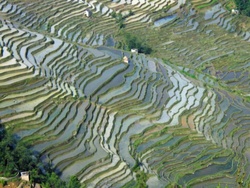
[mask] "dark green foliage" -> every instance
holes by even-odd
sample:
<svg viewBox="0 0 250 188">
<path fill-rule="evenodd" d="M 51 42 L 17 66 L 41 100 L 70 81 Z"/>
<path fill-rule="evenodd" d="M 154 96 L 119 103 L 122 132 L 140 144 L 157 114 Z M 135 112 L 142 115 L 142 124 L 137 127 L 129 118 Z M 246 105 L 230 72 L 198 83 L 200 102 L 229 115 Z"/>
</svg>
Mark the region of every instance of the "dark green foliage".
<svg viewBox="0 0 250 188">
<path fill-rule="evenodd" d="M 145 173 L 142 171 L 137 171 L 136 176 L 137 181 L 135 187 L 138 188 L 147 188 L 147 184 L 146 183 L 148 178 L 146 174 L 147 173 Z"/>
<path fill-rule="evenodd" d="M 33 185 L 35 185 L 35 183 L 42 182 L 44 181 L 45 177 L 42 175 L 41 174 L 38 169 L 32 169 L 30 172 L 30 180 Z"/>
<path fill-rule="evenodd" d="M 64 187 L 66 188 L 66 186 L 65 182 L 62 181 L 58 176 L 58 175 L 53 172 L 49 174 L 47 174 L 46 179 L 46 180 L 43 184 L 42 182 L 42 187 L 45 188 L 64 188 Z"/>
<path fill-rule="evenodd" d="M 44 175 L 45 174 L 40 173 L 36 170 L 32 170 L 30 174 L 31 178 L 31 182 L 34 186 L 36 182 L 37 183 L 41 183 L 42 187 L 45 188 L 59 188 L 57 187 L 64 188 L 80 188 L 81 186 L 80 182 L 77 178 L 76 176 L 71 176 L 69 182 L 65 183 L 67 182 L 62 181 L 58 175 L 54 172 L 48 172 Z"/>
<path fill-rule="evenodd" d="M 117 13 L 119 14 L 116 14 L 116 22 L 118 23 L 122 21 L 123 21 L 123 17 L 121 13 Z"/>
<path fill-rule="evenodd" d="M 146 183 L 148 179 L 147 174 L 144 172 L 140 170 L 140 166 L 143 165 L 137 160 L 136 159 L 136 163 L 135 165 L 132 169 L 132 171 L 136 173 L 136 185 L 133 186 L 136 188 L 146 188 L 148 187 Z"/>
<path fill-rule="evenodd" d="M 67 188 L 80 188 L 81 186 L 80 182 L 79 181 L 76 176 L 71 176 L 69 181 L 67 185 Z"/>
<path fill-rule="evenodd" d="M 42 187 L 45 188 L 60 188 L 58 187 L 63 188 L 80 188 L 81 186 L 80 182 L 77 178 L 76 176 L 71 176 L 69 182 L 65 183 L 67 182 L 62 181 L 56 173 L 52 172 L 51 173 L 47 173 L 45 178 L 43 179 L 42 183 Z"/>
<path fill-rule="evenodd" d="M 118 25 L 120 29 L 123 28 L 124 28 L 124 26 L 123 22 L 119 22 Z"/>
<path fill-rule="evenodd" d="M 30 180 L 33 186 L 37 183 L 41 183 L 43 188 L 80 188 L 81 185 L 79 181 L 76 176 L 72 176 L 69 182 L 67 183 L 61 180 L 57 174 L 53 172 L 52 166 L 45 166 L 39 161 L 39 157 L 34 156 L 33 151 L 29 150 L 29 146 L 23 142 L 17 139 L 12 135 L 7 132 L 1 124 L 0 125 L 0 165 L 0 176 L 13 176 L 17 174 L 17 172 L 24 171 L 30 171 Z M 42 173 L 41 169 L 45 169 L 46 173 Z M 2 184 L 5 182 L 0 182 Z"/>
<path fill-rule="evenodd" d="M 0 185 L 5 186 L 7 185 L 7 181 L 3 180 L 0 180 Z"/>
<path fill-rule="evenodd" d="M 129 10 L 129 12 L 128 16 L 131 16 L 135 14 L 131 11 L 133 10 Z"/>
<path fill-rule="evenodd" d="M 111 14 L 111 17 L 116 19 L 116 24 L 117 22 L 120 29 L 125 27 L 124 22 L 124 20 L 128 17 L 133 15 L 134 13 L 130 10 L 128 14 L 124 16 L 120 13 L 117 13 L 113 11 Z"/>
<path fill-rule="evenodd" d="M 116 12 L 114 10 L 111 14 L 112 18 L 116 18 Z"/>
<path fill-rule="evenodd" d="M 140 53 L 150 54 L 152 51 L 152 50 L 146 43 L 144 39 L 140 38 L 137 37 L 129 33 L 123 31 L 122 33 L 121 31 L 121 34 L 124 38 L 125 48 L 124 46 L 125 50 L 129 50 L 129 51 L 133 48 L 137 48 Z"/>
<path fill-rule="evenodd" d="M 241 13 L 245 15 L 250 17 L 250 0 L 235 0 L 235 1 L 237 8 L 240 12 Z"/>
<path fill-rule="evenodd" d="M 0 128 L 0 151 L 4 151 L 0 153 L 0 174 L 4 175 L 5 176 L 9 176 L 16 175 L 17 172 L 22 171 L 27 171 L 32 169 L 37 166 L 38 161 L 36 157 L 34 157 L 31 151 L 26 148 L 28 147 L 25 143 L 21 142 L 20 142 L 11 135 L 6 132 L 3 128 Z"/>
<path fill-rule="evenodd" d="M 112 17 L 116 19 L 116 23 L 118 23 L 119 28 L 123 28 L 124 26 L 124 22 L 123 24 L 125 17 L 124 19 L 121 13 L 117 13 L 113 11 L 111 14 Z"/>
</svg>

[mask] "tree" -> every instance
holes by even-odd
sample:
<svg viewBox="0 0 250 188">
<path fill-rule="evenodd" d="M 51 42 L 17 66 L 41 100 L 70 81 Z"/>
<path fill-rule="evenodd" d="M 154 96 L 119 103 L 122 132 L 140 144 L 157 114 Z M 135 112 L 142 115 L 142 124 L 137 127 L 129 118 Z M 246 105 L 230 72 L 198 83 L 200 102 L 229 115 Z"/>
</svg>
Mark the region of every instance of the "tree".
<svg viewBox="0 0 250 188">
<path fill-rule="evenodd" d="M 38 159 L 33 155 L 32 151 L 28 149 L 28 147 L 24 142 L 19 140 L 12 135 L 10 134 L 4 129 L 0 126 L 0 151 L 4 151 L 5 152 L 0 152 L 0 173 L 2 173 L 7 176 L 15 175 L 18 171 L 28 171 L 33 169 L 36 168 L 38 163 Z"/>
<path fill-rule="evenodd" d="M 46 180 L 45 183 L 42 183 L 42 187 L 45 188 L 64 188 L 66 187 L 65 182 L 64 182 L 58 177 L 56 173 L 52 172 L 51 174 L 47 174 Z"/>
<path fill-rule="evenodd" d="M 34 188 L 35 186 L 36 183 L 40 183 L 41 181 L 41 176 L 38 171 L 37 169 L 32 169 L 30 172 L 30 177 L 31 185 L 32 183 Z"/>
<path fill-rule="evenodd" d="M 3 180 L 0 180 L 0 185 L 5 186 L 7 185 L 7 181 Z"/>
<path fill-rule="evenodd" d="M 128 16 L 130 16 L 134 15 L 134 14 L 130 8 Z"/>
<path fill-rule="evenodd" d="M 140 53 L 150 54 L 152 51 L 152 49 L 148 46 L 144 40 L 144 39 L 136 37 L 136 36 L 131 34 L 127 32 L 123 32 L 125 31 L 121 32 L 121 35 L 125 36 L 124 37 L 124 42 L 126 46 L 125 45 L 125 50 L 131 50 L 133 48 L 137 48 Z"/>
<path fill-rule="evenodd" d="M 0 124 L 0 143 L 2 141 L 6 134 L 6 132 L 3 126 Z"/>
<path fill-rule="evenodd" d="M 39 159 L 40 158 L 35 156 L 31 150 L 30 150 L 28 145 L 21 140 L 19 140 L 15 137 L 7 132 L 0 123 L 0 151 L 4 151 L 0 153 L 0 174 L 3 174 L 3 176 L 10 176 L 15 175 L 19 171 L 30 171 L 30 180 L 34 187 L 36 183 L 41 183 L 44 188 L 66 188 L 66 183 L 60 179 L 58 175 L 51 170 L 53 170 L 51 166 L 47 166 L 43 164 Z M 70 182 L 75 187 L 79 187 L 80 183 L 77 179 L 73 177 Z M 46 175 L 42 173 L 41 169 L 45 169 L 43 170 L 46 171 Z"/>
<path fill-rule="evenodd" d="M 70 180 L 67 184 L 67 188 L 80 188 L 81 186 L 80 182 L 76 176 L 72 176 L 71 175 Z"/>
<path fill-rule="evenodd" d="M 244 0 L 235 0 L 236 6 L 237 4 L 237 9 L 239 9 L 241 13 L 247 16 L 250 16 L 250 1 Z"/>
<path fill-rule="evenodd" d="M 111 14 L 112 19 L 113 18 L 116 18 L 116 12 L 114 10 Z"/>
</svg>

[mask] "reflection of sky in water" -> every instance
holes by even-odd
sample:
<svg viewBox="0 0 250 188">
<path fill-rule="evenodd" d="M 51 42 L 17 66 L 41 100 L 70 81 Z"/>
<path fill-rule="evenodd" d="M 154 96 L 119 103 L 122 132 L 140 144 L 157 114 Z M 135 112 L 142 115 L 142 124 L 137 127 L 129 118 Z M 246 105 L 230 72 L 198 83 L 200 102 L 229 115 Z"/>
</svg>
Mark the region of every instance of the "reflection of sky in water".
<svg viewBox="0 0 250 188">
<path fill-rule="evenodd" d="M 157 21 L 154 22 L 154 26 L 158 27 L 175 19 L 176 18 L 176 14 L 175 14 L 168 16 L 157 20 Z"/>
</svg>

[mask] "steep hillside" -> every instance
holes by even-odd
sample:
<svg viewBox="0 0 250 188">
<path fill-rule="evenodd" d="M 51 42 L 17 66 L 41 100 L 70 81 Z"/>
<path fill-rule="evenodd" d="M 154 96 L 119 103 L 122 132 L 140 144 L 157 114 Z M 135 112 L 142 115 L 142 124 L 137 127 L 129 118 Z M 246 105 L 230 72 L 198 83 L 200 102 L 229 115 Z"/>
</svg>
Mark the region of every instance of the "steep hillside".
<svg viewBox="0 0 250 188">
<path fill-rule="evenodd" d="M 235 16 L 230 12 L 234 5 L 228 1 L 190 0 L 167 1 L 159 0 L 124 0 L 118 1 L 48 0 L 44 1 L 8 0 L 0 0 L 0 123 L 13 132 L 18 138 L 31 143 L 33 151 L 38 152 L 41 160 L 52 165 L 64 181 L 75 174 L 85 187 L 172 187 L 176 186 L 187 187 L 214 187 L 218 185 L 232 187 L 248 187 L 250 183 L 249 113 L 250 115 L 249 91 L 250 41 L 249 18 L 241 14 Z M 134 44 L 141 51 L 151 48 L 149 55 L 132 53 L 128 51 Z M 128 56 L 128 63 L 122 61 L 124 56 Z M 86 16 L 86 10 L 91 16 Z"/>
</svg>

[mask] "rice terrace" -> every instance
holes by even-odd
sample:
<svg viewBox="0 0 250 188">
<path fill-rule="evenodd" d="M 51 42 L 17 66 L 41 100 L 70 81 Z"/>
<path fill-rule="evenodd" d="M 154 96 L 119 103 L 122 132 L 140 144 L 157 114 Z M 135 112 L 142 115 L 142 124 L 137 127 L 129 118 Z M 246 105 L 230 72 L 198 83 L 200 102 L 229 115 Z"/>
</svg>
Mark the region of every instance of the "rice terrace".
<svg viewBox="0 0 250 188">
<path fill-rule="evenodd" d="M 250 187 L 250 0 L 244 0 L 18 0 L 0 0 L 0 187 L 6 187 L 12 182 L 18 181 L 19 187 L 66 188 L 94 188 L 98 187 L 149 188 L 225 188 Z M 29 180 L 21 180 L 24 174 L 29 174 Z"/>
</svg>

